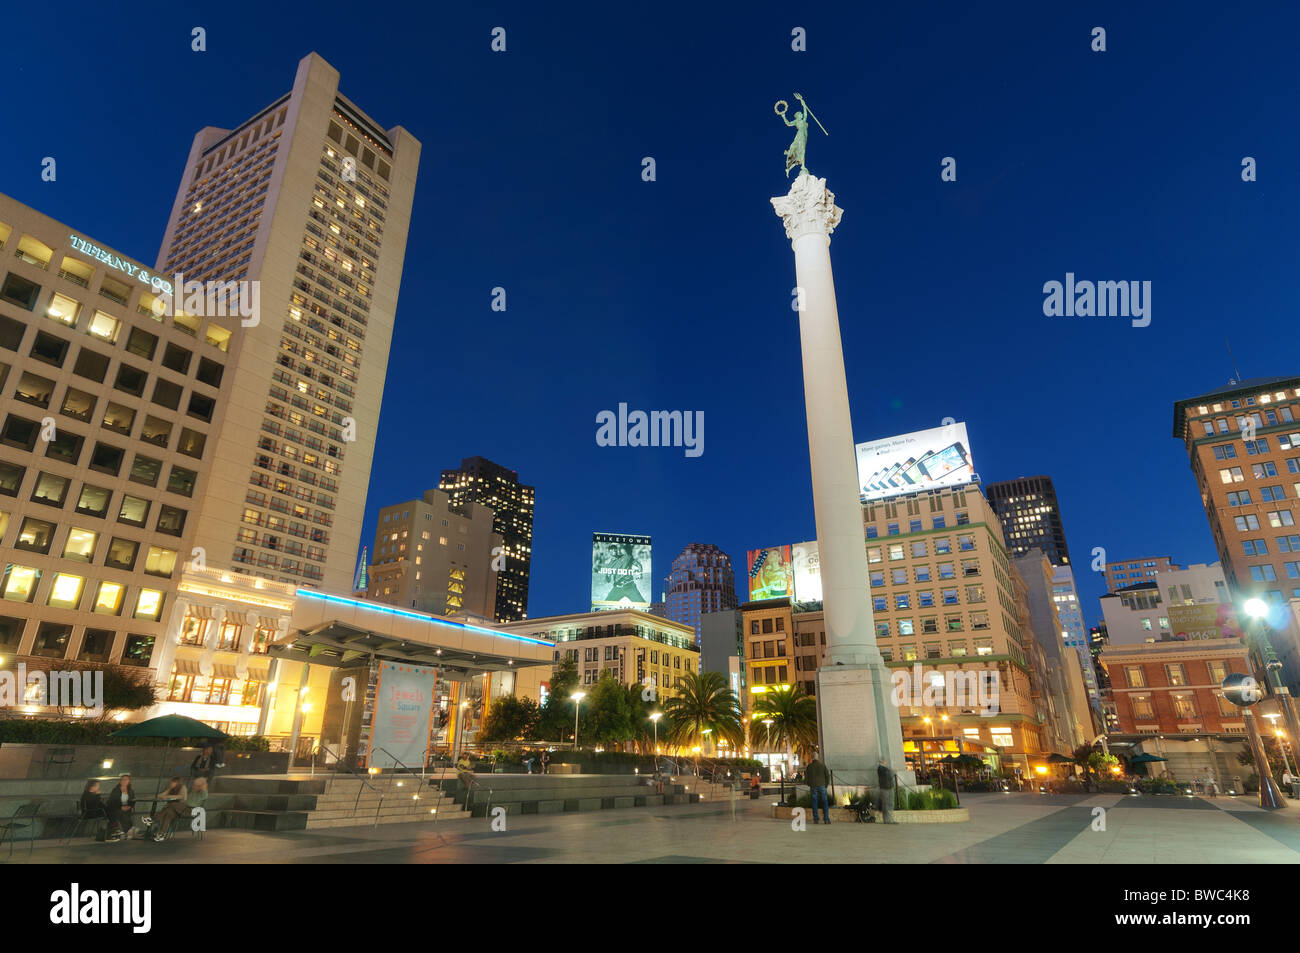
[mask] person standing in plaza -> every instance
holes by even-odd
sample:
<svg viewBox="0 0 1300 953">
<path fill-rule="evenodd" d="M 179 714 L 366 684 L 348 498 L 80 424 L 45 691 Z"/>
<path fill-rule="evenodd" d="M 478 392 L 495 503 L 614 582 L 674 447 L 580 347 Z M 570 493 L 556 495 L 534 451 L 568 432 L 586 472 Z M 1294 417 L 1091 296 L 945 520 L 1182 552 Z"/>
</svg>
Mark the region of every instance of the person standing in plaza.
<svg viewBox="0 0 1300 953">
<path fill-rule="evenodd" d="M 828 804 L 827 788 L 830 777 L 828 767 L 819 759 L 819 754 L 815 752 L 813 759 L 807 766 L 805 770 L 805 781 L 809 785 L 811 794 L 812 817 L 814 824 L 819 823 L 817 817 L 817 810 L 820 802 L 823 817 L 826 824 L 830 823 Z"/>
<path fill-rule="evenodd" d="M 878 767 L 878 782 L 880 789 L 879 804 L 884 824 L 894 824 L 898 823 L 893 819 L 893 814 L 895 795 L 895 774 L 885 759 L 880 759 Z"/>
<path fill-rule="evenodd" d="M 209 745 L 205 745 L 200 753 L 193 761 L 191 767 L 191 778 L 203 777 L 210 782 L 214 771 L 214 765 L 213 748 Z"/>
<path fill-rule="evenodd" d="M 543 775 L 548 774 L 550 759 L 549 749 L 544 749 L 540 755 L 541 772 Z"/>
</svg>

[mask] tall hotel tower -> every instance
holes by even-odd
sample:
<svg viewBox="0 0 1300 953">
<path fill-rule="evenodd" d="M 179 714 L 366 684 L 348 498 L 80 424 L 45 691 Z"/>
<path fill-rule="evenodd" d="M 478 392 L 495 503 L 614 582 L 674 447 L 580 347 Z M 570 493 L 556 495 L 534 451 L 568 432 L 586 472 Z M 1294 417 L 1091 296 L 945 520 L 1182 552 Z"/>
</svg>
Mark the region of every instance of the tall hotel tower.
<svg viewBox="0 0 1300 953">
<path fill-rule="evenodd" d="M 314 53 L 300 61 L 292 90 L 234 129 L 204 128 L 194 137 L 158 260 L 158 273 L 186 282 L 255 282 L 258 313 L 233 322 L 226 382 L 229 396 L 220 407 L 207 448 L 215 462 L 196 514 L 191 545 L 202 548 L 206 564 L 289 584 L 349 594 L 360 539 L 421 144 L 400 126 L 385 130 L 338 91 L 339 72 Z M 185 307 L 184 288 L 176 287 L 176 308 Z"/>
</svg>

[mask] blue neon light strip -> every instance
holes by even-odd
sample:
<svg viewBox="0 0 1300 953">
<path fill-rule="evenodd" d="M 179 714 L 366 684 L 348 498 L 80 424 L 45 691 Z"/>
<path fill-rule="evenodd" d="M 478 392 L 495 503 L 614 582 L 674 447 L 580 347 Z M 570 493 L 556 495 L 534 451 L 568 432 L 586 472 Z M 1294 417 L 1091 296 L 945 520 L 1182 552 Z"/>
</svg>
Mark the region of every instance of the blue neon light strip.
<svg viewBox="0 0 1300 953">
<path fill-rule="evenodd" d="M 389 606 L 361 601 L 322 593 L 312 590 L 297 589 L 296 593 L 298 597 L 307 597 L 369 611 L 375 611 L 426 622 L 435 625 L 445 626 L 476 634 L 509 639 L 554 648 L 554 642 L 537 638 L 506 633 L 464 623 L 441 619 L 428 615 L 404 610 Z"/>
</svg>

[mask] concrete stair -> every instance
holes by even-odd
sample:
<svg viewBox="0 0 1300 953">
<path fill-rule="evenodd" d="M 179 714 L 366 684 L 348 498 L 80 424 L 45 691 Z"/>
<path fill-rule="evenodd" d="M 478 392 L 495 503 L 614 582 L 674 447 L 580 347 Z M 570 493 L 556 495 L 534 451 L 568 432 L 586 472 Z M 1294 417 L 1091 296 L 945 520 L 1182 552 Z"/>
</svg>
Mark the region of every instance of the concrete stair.
<svg viewBox="0 0 1300 953">
<path fill-rule="evenodd" d="M 459 779 L 442 781 L 443 789 L 473 817 L 485 817 L 490 809 L 504 807 L 508 815 L 545 814 L 695 803 L 700 800 L 699 793 L 688 791 L 685 783 L 665 782 L 662 795 L 651 777 L 630 775 L 493 775 L 476 778 L 472 788 Z"/>
<path fill-rule="evenodd" d="M 434 776 L 378 775 L 364 779 L 348 774 L 305 776 L 217 776 L 206 805 L 209 831 L 224 828 L 260 831 L 288 831 L 420 822 L 452 822 L 486 817 L 490 809 L 504 808 L 508 815 L 551 814 L 697 803 L 701 799 L 698 791 L 688 789 L 695 778 L 664 782 L 661 794 L 652 778 L 622 775 L 495 775 L 476 777 L 471 786 L 457 776 Z M 70 830 L 83 780 L 0 779 L 0 819 L 11 816 L 19 805 L 40 801 L 42 813 L 53 817 L 36 817 L 35 838 L 63 837 Z M 142 779 L 136 786 L 139 799 L 154 791 L 155 781 Z M 101 789 L 109 791 L 115 779 L 105 779 Z M 136 802 L 142 815 L 149 808 Z M 30 834 L 24 830 L 18 840 L 25 840 Z"/>
<path fill-rule="evenodd" d="M 305 829 L 307 817 L 316 807 L 318 797 L 325 793 L 325 779 L 217 776 L 205 805 L 208 829 L 233 828 L 249 830 L 282 831 Z M 20 805 L 41 802 L 34 829 L 36 839 L 61 837 L 71 830 L 84 779 L 2 779 L 0 783 L 0 818 L 10 817 Z M 156 779 L 136 779 L 137 807 L 143 817 L 151 805 L 144 799 L 157 788 Z M 101 778 L 101 794 L 109 793 L 117 778 Z M 29 835 L 25 829 L 18 837 L 24 839 Z"/>
<path fill-rule="evenodd" d="M 420 778 L 397 776 L 375 776 L 364 783 L 350 775 L 339 775 L 329 780 L 324 794 L 317 798 L 316 805 L 308 816 L 306 828 L 313 829 L 442 820 L 454 818 L 461 813 L 458 805 L 446 794 L 441 794 L 434 777 L 422 783 Z"/>
</svg>

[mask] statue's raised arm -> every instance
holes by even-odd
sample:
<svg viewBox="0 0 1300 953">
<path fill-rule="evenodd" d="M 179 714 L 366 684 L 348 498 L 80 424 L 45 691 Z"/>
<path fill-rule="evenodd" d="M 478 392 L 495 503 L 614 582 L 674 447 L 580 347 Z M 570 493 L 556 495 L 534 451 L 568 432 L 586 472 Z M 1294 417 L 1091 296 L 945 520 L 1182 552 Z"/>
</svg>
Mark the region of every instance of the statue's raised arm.
<svg viewBox="0 0 1300 953">
<path fill-rule="evenodd" d="M 791 170 L 797 166 L 803 174 L 808 172 L 805 162 L 808 133 L 808 120 L 809 116 L 828 135 L 825 129 L 812 113 L 806 102 L 798 92 L 793 94 L 802 107 L 793 117 L 793 121 L 787 117 L 788 103 L 780 99 L 774 105 L 774 112 L 781 117 L 785 125 L 796 128 L 795 138 L 785 153 L 786 161 L 786 173 L 788 177 Z"/>
</svg>

